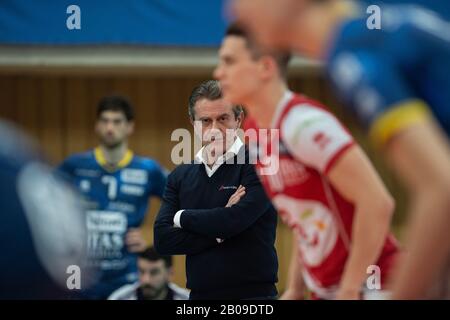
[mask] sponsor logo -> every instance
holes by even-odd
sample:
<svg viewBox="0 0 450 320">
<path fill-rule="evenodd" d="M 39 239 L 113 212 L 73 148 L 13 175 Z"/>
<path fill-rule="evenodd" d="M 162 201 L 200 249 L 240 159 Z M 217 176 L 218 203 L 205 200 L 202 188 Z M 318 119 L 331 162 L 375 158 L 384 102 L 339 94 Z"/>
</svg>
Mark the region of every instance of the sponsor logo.
<svg viewBox="0 0 450 320">
<path fill-rule="evenodd" d="M 219 191 L 226 190 L 231 190 L 229 189 L 236 190 L 238 189 L 237 186 L 226 186 L 222 185 L 219 189 Z"/>
<path fill-rule="evenodd" d="M 136 196 L 141 196 L 144 194 L 145 190 L 143 187 L 139 186 L 132 185 L 128 185 L 124 184 L 125 185 L 121 185 L 120 189 L 123 194 L 126 194 Z"/>
<path fill-rule="evenodd" d="M 121 180 L 125 183 L 137 184 L 144 185 L 148 183 L 148 175 L 147 171 L 139 169 L 123 169 L 121 173 Z"/>
</svg>

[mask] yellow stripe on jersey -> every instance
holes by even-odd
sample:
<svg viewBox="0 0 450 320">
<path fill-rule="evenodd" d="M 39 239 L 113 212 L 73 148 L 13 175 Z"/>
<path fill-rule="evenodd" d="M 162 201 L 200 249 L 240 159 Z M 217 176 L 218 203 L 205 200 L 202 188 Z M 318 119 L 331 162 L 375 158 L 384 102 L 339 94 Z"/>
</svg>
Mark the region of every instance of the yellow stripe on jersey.
<svg viewBox="0 0 450 320">
<path fill-rule="evenodd" d="M 123 168 L 127 166 L 132 161 L 133 157 L 133 152 L 131 150 L 127 150 L 123 158 L 119 161 L 118 166 L 119 168 Z"/>
<path fill-rule="evenodd" d="M 103 167 L 104 166 L 107 164 L 106 158 L 104 157 L 103 153 L 100 148 L 101 147 L 96 147 L 94 151 L 95 158 L 99 165 Z"/>
<path fill-rule="evenodd" d="M 376 146 L 384 146 L 395 134 L 412 125 L 425 122 L 429 119 L 431 114 L 426 103 L 421 100 L 414 99 L 405 101 L 393 106 L 387 111 L 380 115 L 372 125 L 370 129 L 370 137 Z"/>
<path fill-rule="evenodd" d="M 118 162 L 116 166 L 110 166 L 112 165 L 108 163 L 100 147 L 96 147 L 98 148 L 95 148 L 94 153 L 96 160 L 100 166 L 104 167 L 106 170 L 110 171 L 114 171 L 125 167 L 132 161 L 133 157 L 133 153 L 131 150 L 127 150 L 123 158 Z"/>
</svg>

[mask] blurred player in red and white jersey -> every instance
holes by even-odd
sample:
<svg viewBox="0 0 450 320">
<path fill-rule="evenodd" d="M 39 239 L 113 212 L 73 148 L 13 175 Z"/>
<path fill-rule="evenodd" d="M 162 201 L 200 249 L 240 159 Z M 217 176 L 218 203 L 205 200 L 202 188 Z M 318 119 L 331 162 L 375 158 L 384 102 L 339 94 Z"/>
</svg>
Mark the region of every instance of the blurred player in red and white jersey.
<svg viewBox="0 0 450 320">
<path fill-rule="evenodd" d="M 332 114 L 317 102 L 302 95 L 298 95 L 288 90 L 285 79 L 288 57 L 274 52 L 266 53 L 258 49 L 245 32 L 233 24 L 228 30 L 219 52 L 219 63 L 213 75 L 220 81 L 225 99 L 245 106 L 254 120 L 253 124 L 260 133 L 265 129 L 279 129 L 265 136 L 258 136 L 258 151 L 250 149 L 253 154 L 258 153 L 257 169 L 267 192 L 282 218 L 293 230 L 297 248 L 291 266 L 288 289 L 282 298 L 288 299 L 303 298 L 305 286 L 313 292 L 314 297 L 324 299 L 358 299 L 368 292 L 367 282 L 368 272 L 376 269 L 380 271 L 382 286 L 388 277 L 399 251 L 395 240 L 389 231 L 394 202 L 366 156 L 347 131 Z M 250 148 L 254 147 L 250 140 Z"/>
</svg>

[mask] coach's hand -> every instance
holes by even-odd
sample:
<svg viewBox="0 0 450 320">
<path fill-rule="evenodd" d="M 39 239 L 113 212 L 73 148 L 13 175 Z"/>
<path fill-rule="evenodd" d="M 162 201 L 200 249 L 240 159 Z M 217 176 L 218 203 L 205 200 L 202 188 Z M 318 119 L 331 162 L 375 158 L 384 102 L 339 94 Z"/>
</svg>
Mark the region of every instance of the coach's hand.
<svg viewBox="0 0 450 320">
<path fill-rule="evenodd" d="M 143 237 L 141 230 L 136 228 L 130 228 L 126 235 L 125 240 L 125 242 L 127 246 L 129 251 L 134 253 L 144 251 L 148 245 Z"/>
<path fill-rule="evenodd" d="M 231 197 L 230 197 L 228 202 L 226 206 L 224 207 L 230 207 L 235 204 L 239 202 L 242 196 L 243 197 L 245 194 L 245 187 L 241 185 L 239 187 Z"/>
</svg>

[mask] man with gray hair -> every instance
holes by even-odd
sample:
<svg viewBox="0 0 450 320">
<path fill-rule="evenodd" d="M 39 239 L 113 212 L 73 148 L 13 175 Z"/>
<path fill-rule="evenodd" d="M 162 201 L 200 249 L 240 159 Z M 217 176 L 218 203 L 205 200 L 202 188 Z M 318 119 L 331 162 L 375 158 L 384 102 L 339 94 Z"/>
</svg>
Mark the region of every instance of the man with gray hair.
<svg viewBox="0 0 450 320">
<path fill-rule="evenodd" d="M 190 299 L 274 299 L 277 294 L 276 288 L 278 264 L 276 251 L 274 246 L 277 220 L 276 212 L 266 195 L 252 164 L 248 160 L 248 153 L 237 133 L 243 119 L 242 107 L 233 105 L 222 98 L 222 91 L 217 81 L 207 81 L 194 88 L 189 100 L 189 114 L 196 133 L 202 141 L 202 146 L 192 163 L 178 166 L 169 176 L 163 198 L 163 202 L 154 226 L 154 246 L 161 255 L 186 255 L 187 287 L 191 289 Z"/>
</svg>

